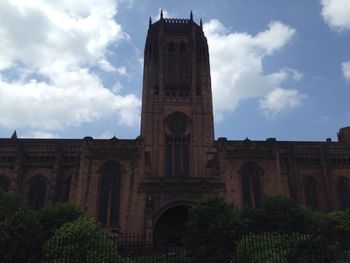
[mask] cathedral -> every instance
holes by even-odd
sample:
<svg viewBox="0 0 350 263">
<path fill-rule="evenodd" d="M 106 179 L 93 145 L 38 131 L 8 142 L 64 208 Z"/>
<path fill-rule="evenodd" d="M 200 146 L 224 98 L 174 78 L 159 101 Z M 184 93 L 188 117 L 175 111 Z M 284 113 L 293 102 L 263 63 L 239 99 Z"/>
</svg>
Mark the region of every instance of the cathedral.
<svg viewBox="0 0 350 263">
<path fill-rule="evenodd" d="M 315 210 L 326 211 L 350 208 L 350 127 L 341 128 L 338 133 L 338 141 L 327 140 L 318 142 L 300 141 L 277 141 L 274 137 L 261 141 L 248 140 L 230 140 L 223 137 L 215 139 L 214 131 L 209 49 L 201 21 L 198 25 L 191 14 L 189 19 L 164 18 L 162 14 L 157 22 L 150 21 L 144 51 L 144 68 L 140 135 L 134 139 L 95 139 L 91 137 L 80 139 L 21 139 L 14 133 L 11 138 L 0 138 L 0 186 L 3 191 L 17 190 L 34 210 L 61 201 L 67 201 L 77 206 L 80 211 L 94 218 L 104 227 L 112 231 L 124 233 L 142 233 L 153 234 L 170 228 L 180 232 L 187 219 L 187 209 L 205 195 L 215 193 L 238 208 L 244 205 L 257 207 L 263 196 L 278 195 L 287 196 Z"/>
</svg>

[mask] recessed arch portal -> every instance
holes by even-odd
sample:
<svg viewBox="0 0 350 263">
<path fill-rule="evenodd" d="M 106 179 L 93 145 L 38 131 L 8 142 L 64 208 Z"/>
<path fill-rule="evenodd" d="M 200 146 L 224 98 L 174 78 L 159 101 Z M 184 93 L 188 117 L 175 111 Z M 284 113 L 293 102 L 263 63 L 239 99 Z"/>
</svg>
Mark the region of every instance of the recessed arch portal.
<svg viewBox="0 0 350 263">
<path fill-rule="evenodd" d="M 158 214 L 155 219 L 154 230 L 154 239 L 157 245 L 166 245 L 183 246 L 184 237 L 185 233 L 185 227 L 188 221 L 189 211 L 190 206 L 191 207 L 192 203 L 178 203 L 167 207 L 161 210 Z"/>
</svg>

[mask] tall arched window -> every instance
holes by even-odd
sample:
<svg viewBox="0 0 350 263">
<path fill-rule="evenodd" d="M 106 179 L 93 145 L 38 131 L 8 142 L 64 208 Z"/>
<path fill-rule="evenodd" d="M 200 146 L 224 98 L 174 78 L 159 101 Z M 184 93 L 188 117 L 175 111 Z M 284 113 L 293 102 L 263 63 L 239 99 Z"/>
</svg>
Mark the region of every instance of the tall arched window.
<svg viewBox="0 0 350 263">
<path fill-rule="evenodd" d="M 307 177 L 304 183 L 304 192 L 306 205 L 311 208 L 317 210 L 319 209 L 318 197 L 317 190 L 317 182 L 315 178 L 311 176 L 310 176 L 308 177 Z"/>
<path fill-rule="evenodd" d="M 99 197 L 98 220 L 103 226 L 108 227 L 119 226 L 119 217 L 120 197 L 121 175 L 121 169 L 119 164 L 115 162 L 108 162 L 102 166 L 101 171 Z"/>
<path fill-rule="evenodd" d="M 187 117 L 183 114 L 179 112 L 175 112 L 168 117 L 166 121 L 167 123 L 168 134 L 166 136 L 166 174 L 168 177 L 175 176 L 175 177 L 182 176 L 189 177 L 189 151 L 190 137 L 188 134 L 189 130 Z"/>
<path fill-rule="evenodd" d="M 63 180 L 62 189 L 62 193 L 61 200 L 65 201 L 69 201 L 69 199 L 71 183 L 72 176 L 69 176 Z"/>
<path fill-rule="evenodd" d="M 348 179 L 344 177 L 340 177 L 337 183 L 337 192 L 339 203 L 339 207 L 341 210 L 345 210 L 349 208 L 350 208 L 350 192 Z"/>
<path fill-rule="evenodd" d="M 30 208 L 37 210 L 42 208 L 45 204 L 46 200 L 47 186 L 47 179 L 43 176 L 38 175 L 33 177 L 29 180 L 29 186 L 27 196 L 28 203 Z"/>
<path fill-rule="evenodd" d="M 171 82 L 176 80 L 176 52 L 174 43 L 170 42 L 172 43 L 169 43 L 167 53 L 167 80 Z"/>
<path fill-rule="evenodd" d="M 252 162 L 250 162 L 243 164 L 243 165 L 240 170 L 240 171 L 242 182 L 243 204 L 253 207 L 259 206 L 261 198 L 261 193 L 260 178 L 263 173 L 262 169 L 256 164 Z"/>
<path fill-rule="evenodd" d="M 9 181 L 7 177 L 5 176 L 0 176 L 0 190 L 3 191 L 8 191 L 9 183 Z"/>
<path fill-rule="evenodd" d="M 169 42 L 167 47 L 166 64 L 166 92 L 167 96 L 184 96 L 186 97 L 190 95 L 190 91 L 191 83 L 190 79 L 191 61 L 189 58 L 189 50 L 188 46 L 185 41 L 180 42 Z"/>
<path fill-rule="evenodd" d="M 180 46 L 179 51 L 179 78 L 180 82 L 188 80 L 189 75 L 188 68 L 189 67 L 188 62 L 188 56 L 186 47 L 184 43 L 183 42 Z"/>
</svg>

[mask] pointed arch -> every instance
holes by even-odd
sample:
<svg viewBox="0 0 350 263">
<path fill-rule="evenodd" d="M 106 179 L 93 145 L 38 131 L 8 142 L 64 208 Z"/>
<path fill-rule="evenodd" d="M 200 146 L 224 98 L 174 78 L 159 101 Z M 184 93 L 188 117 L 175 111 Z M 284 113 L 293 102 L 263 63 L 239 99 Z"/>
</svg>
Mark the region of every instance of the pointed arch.
<svg viewBox="0 0 350 263">
<path fill-rule="evenodd" d="M 260 204 L 261 198 L 261 176 L 263 175 L 263 171 L 261 167 L 255 163 L 253 162 L 247 162 L 242 165 L 239 172 L 241 175 L 243 204 L 252 207 L 256 207 Z"/>
<path fill-rule="evenodd" d="M 318 184 L 316 179 L 312 176 L 309 176 L 305 179 L 304 184 L 304 193 L 306 206 L 307 206 L 315 210 L 319 210 L 318 193 L 317 188 L 318 190 Z"/>
<path fill-rule="evenodd" d="M 47 188 L 47 178 L 41 175 L 36 175 L 32 177 L 31 177 L 29 181 L 29 185 L 27 194 L 27 198 L 29 207 L 35 210 L 38 210 L 45 206 L 46 202 Z"/>
<path fill-rule="evenodd" d="M 120 196 L 121 180 L 121 176 L 122 170 L 120 164 L 114 161 L 110 161 L 102 165 L 100 169 L 100 174 L 98 212 L 98 220 L 103 226 L 108 227 L 114 227 L 119 225 Z"/>
</svg>

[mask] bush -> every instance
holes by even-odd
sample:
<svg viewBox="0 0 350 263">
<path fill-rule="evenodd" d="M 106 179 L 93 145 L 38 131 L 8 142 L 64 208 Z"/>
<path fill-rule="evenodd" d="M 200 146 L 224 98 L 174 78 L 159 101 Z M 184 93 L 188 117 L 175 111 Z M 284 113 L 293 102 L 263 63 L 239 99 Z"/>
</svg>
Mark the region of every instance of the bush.
<svg viewBox="0 0 350 263">
<path fill-rule="evenodd" d="M 18 194 L 14 192 L 0 192 L 0 262 L 39 262 L 43 245 L 46 240 L 53 235 L 55 231 L 65 223 L 72 221 L 78 217 L 81 214 L 75 210 L 74 206 L 67 203 L 58 203 L 50 207 L 37 211 L 30 210 L 24 201 L 22 201 Z"/>
<path fill-rule="evenodd" d="M 323 262 L 347 262 L 350 258 L 347 254 L 342 251 L 338 243 L 331 243 L 326 239 L 320 236 L 294 233 L 289 234 L 273 233 L 262 233 L 258 234 L 251 234 L 246 236 L 239 241 L 237 245 L 234 262 L 242 262 L 246 263 L 255 262 L 283 262 L 287 263 L 291 262 L 295 263 L 302 262 L 312 262 L 316 263 Z"/>
<path fill-rule="evenodd" d="M 241 228 L 238 214 L 231 205 L 227 204 L 222 198 L 214 195 L 206 196 L 197 204 L 192 207 L 189 211 L 189 218 L 185 240 L 186 246 L 190 252 L 194 259 L 194 262 L 209 262 L 213 263 L 218 262 L 222 263 L 229 262 L 232 254 L 235 240 L 239 234 L 238 232 Z"/>
<path fill-rule="evenodd" d="M 46 238 L 50 237 L 54 234 L 56 230 L 66 223 L 73 221 L 81 215 L 72 204 L 66 203 L 56 203 L 49 207 L 42 209 L 38 211 L 38 218 L 40 223 L 43 227 L 45 234 Z"/>
<path fill-rule="evenodd" d="M 318 213 L 314 212 L 307 208 L 297 203 L 293 200 L 287 197 L 281 196 L 271 196 L 263 198 L 261 205 L 252 214 L 253 227 L 252 231 L 257 232 L 282 231 L 307 232 L 313 229 L 319 229 L 321 217 Z"/>
<path fill-rule="evenodd" d="M 26 208 L 20 208 L 0 224 L 0 258 L 1 262 L 11 263 L 12 262 L 25 262 L 30 263 L 39 262 L 43 240 L 43 230 L 38 220 L 36 213 Z"/>
<path fill-rule="evenodd" d="M 75 262 L 93 263 L 98 262 L 102 263 L 107 262 L 118 262 L 117 246 L 112 240 L 108 238 L 107 234 L 97 225 L 95 221 L 84 216 L 81 216 L 74 221 L 65 224 L 55 232 L 54 236 L 45 243 L 43 253 L 43 262 L 47 263 L 66 262 L 74 261 Z"/>
<path fill-rule="evenodd" d="M 327 234 L 328 238 L 336 238 L 341 240 L 344 248 L 350 249 L 350 209 L 349 209 L 345 211 L 336 211 L 329 213 L 324 216 L 324 220 L 323 231 Z"/>
<path fill-rule="evenodd" d="M 16 192 L 4 192 L 0 190 L 0 222 L 10 217 L 17 211 L 21 208 L 27 207 L 25 203 Z"/>
</svg>

